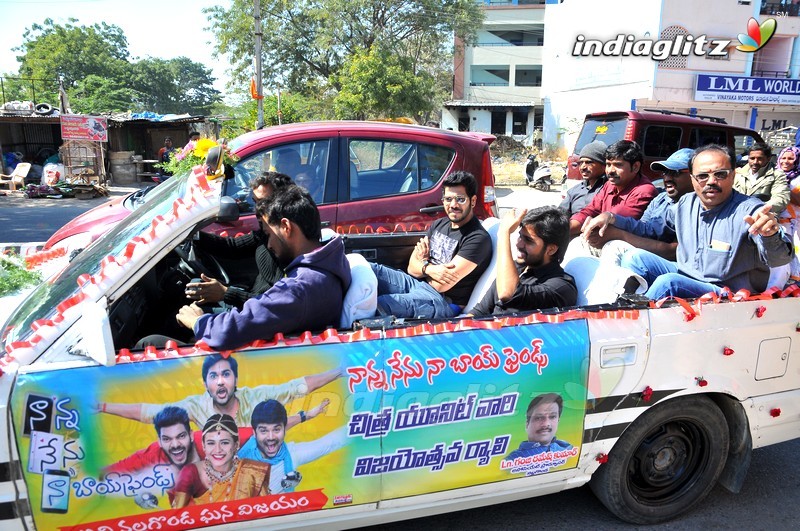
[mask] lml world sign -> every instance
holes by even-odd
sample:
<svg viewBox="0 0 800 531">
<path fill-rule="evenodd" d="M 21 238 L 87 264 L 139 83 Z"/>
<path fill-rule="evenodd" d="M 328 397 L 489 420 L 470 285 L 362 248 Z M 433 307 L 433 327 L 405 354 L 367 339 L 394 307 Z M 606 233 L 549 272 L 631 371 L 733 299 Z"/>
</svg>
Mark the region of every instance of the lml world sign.
<svg viewBox="0 0 800 531">
<path fill-rule="evenodd" d="M 697 101 L 742 103 L 755 104 L 776 104 L 795 105 L 800 104 L 800 79 L 788 79 L 736 76 L 697 74 L 694 99 Z"/>
</svg>

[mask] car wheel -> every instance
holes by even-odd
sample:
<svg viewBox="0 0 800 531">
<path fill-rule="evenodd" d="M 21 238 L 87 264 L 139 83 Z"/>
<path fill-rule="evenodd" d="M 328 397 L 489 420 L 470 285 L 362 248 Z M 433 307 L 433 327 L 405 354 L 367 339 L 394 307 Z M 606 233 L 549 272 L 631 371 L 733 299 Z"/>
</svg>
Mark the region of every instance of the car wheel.
<svg viewBox="0 0 800 531">
<path fill-rule="evenodd" d="M 611 512 L 623 520 L 637 524 L 654 524 L 672 519 L 692 508 L 705 498 L 714 486 L 724 467 L 729 445 L 729 430 L 722 412 L 709 398 L 702 396 L 691 396 L 673 400 L 653 407 L 636 420 L 623 434 L 610 452 L 608 459 L 593 476 L 590 485 L 594 493 Z"/>
</svg>

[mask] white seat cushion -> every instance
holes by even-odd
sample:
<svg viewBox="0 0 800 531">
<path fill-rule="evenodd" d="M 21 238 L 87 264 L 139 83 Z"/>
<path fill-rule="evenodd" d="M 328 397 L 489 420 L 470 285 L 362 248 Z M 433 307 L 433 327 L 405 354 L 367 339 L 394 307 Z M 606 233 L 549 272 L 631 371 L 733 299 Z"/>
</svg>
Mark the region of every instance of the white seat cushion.
<svg viewBox="0 0 800 531">
<path fill-rule="evenodd" d="M 351 276 L 351 284 L 344 297 L 340 328 L 350 328 L 356 320 L 375 316 L 377 308 L 377 279 L 369 263 L 362 255 L 355 253 L 346 254 L 350 266 Z"/>
<path fill-rule="evenodd" d="M 492 243 L 492 256 L 488 267 L 479 278 L 474 288 L 467 304 L 464 308 L 465 312 L 471 309 L 480 302 L 496 278 L 497 244 L 497 236 L 500 222 L 499 218 L 491 217 L 482 221 L 482 225 L 490 235 Z"/>
</svg>

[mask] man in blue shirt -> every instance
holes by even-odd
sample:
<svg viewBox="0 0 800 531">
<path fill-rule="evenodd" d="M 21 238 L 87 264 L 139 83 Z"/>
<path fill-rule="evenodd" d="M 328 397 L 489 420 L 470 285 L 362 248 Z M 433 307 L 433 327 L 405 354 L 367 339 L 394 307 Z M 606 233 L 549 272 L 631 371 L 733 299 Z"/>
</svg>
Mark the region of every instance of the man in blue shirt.
<svg viewBox="0 0 800 531">
<path fill-rule="evenodd" d="M 510 460 L 517 458 L 531 457 L 546 452 L 568 450 L 572 448 L 571 444 L 565 441 L 557 439 L 556 435 L 561 414 L 563 410 L 563 400 L 561 396 L 555 393 L 545 393 L 537 396 L 530 401 L 526 414 L 526 430 L 527 440 L 522 442 L 518 449 L 512 451 L 505 459 Z"/>
<path fill-rule="evenodd" d="M 674 209 L 668 209 L 664 224 L 677 235 L 676 263 L 649 252 L 637 253 L 637 259 L 628 264 L 629 269 L 647 279 L 651 285 L 645 294 L 649 299 L 659 299 L 666 296 L 697 297 L 710 292 L 720 293 L 723 287 L 757 293 L 766 290 L 770 272 L 769 268 L 789 263 L 793 252 L 792 243 L 780 228 L 777 218 L 764 203 L 733 190 L 734 156 L 728 147 L 713 144 L 697 148 L 689 164 L 695 193 L 683 195 Z M 630 232 L 641 230 L 641 221 L 604 212 L 592 221 L 600 231 L 608 223 Z"/>
</svg>

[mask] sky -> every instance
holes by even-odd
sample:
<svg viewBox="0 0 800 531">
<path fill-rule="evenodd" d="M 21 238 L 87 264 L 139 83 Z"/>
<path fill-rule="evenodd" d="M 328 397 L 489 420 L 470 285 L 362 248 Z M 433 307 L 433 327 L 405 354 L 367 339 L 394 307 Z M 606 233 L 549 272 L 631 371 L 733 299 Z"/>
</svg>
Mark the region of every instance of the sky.
<svg viewBox="0 0 800 531">
<path fill-rule="evenodd" d="M 0 18 L 3 22 L 0 32 L 0 73 L 17 73 L 19 65 L 13 48 L 22 44 L 25 30 L 49 17 L 57 24 L 66 24 L 70 17 L 78 19 L 77 25 L 87 26 L 102 22 L 119 26 L 123 31 L 128 41 L 128 49 L 132 59 L 151 57 L 166 59 L 185 56 L 212 69 L 216 81 L 214 87 L 225 94 L 225 86 L 227 62 L 212 59 L 214 36 L 203 28 L 208 26 L 207 16 L 202 13 L 202 9 L 214 5 L 228 6 L 229 2 L 225 0 L 66 0 L 0 0 Z"/>
</svg>

